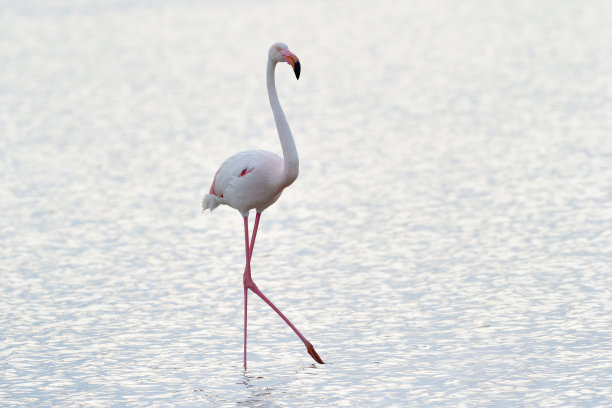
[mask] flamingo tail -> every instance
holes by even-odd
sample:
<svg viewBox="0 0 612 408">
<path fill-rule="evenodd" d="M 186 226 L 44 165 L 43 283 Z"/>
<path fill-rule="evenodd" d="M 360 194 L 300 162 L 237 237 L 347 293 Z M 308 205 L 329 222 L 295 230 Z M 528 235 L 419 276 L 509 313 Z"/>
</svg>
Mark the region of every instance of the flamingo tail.
<svg viewBox="0 0 612 408">
<path fill-rule="evenodd" d="M 202 204 L 202 210 L 203 212 L 208 209 L 213 210 L 218 206 L 221 204 L 219 197 L 213 194 L 206 194 L 203 199 Z"/>
</svg>

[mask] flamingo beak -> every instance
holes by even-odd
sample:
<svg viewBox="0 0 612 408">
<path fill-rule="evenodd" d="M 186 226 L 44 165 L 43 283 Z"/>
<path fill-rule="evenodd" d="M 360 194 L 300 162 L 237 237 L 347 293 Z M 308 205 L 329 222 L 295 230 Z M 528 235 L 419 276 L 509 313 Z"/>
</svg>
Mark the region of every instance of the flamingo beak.
<svg viewBox="0 0 612 408">
<path fill-rule="evenodd" d="M 284 57 L 287 62 L 293 69 L 296 76 L 296 79 L 299 79 L 300 74 L 301 70 L 301 66 L 298 57 L 294 54 L 288 50 L 284 50 L 280 52 L 283 57 Z"/>
</svg>

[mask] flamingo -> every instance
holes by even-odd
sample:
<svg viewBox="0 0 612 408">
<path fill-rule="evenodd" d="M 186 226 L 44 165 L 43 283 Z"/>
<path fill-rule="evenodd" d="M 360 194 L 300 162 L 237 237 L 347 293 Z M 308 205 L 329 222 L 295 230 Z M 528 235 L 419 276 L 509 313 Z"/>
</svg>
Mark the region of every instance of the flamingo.
<svg viewBox="0 0 612 408">
<path fill-rule="evenodd" d="M 265 296 L 252 279 L 250 264 L 261 213 L 278 200 L 283 190 L 296 180 L 299 170 L 299 161 L 296 147 L 290 128 L 278 99 L 275 83 L 275 70 L 277 63 L 286 62 L 292 67 L 297 80 L 299 79 L 301 67 L 298 57 L 289 50 L 287 45 L 279 42 L 269 47 L 266 77 L 268 95 L 283 152 L 282 158 L 272 152 L 261 150 L 249 150 L 238 153 L 225 160 L 215 174 L 209 193 L 204 196 L 202 204 L 203 212 L 207 209 L 213 210 L 222 203 L 239 211 L 243 217 L 244 225 L 246 262 L 243 277 L 244 301 L 244 368 L 247 364 L 247 310 L 248 290 L 254 292 L 274 310 L 293 330 L 305 345 L 308 352 L 317 363 L 324 364 L 312 345 L 271 301 Z M 249 214 L 251 209 L 255 209 L 256 213 L 251 240 L 249 245 Z"/>
</svg>

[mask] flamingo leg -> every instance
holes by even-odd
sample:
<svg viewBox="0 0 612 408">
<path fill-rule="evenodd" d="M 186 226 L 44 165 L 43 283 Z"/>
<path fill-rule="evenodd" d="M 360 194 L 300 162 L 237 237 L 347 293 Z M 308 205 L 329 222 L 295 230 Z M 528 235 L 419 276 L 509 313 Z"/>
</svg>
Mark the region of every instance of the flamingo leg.
<svg viewBox="0 0 612 408">
<path fill-rule="evenodd" d="M 249 234 L 248 225 L 248 216 L 244 218 L 245 229 L 246 263 L 245 269 L 243 277 L 244 297 L 244 355 L 243 357 L 244 367 L 246 370 L 247 352 L 247 314 L 248 294 L 247 275 L 250 280 L 250 256 L 249 243 L 248 232 Z"/>
<path fill-rule="evenodd" d="M 256 215 L 253 235 L 249 246 L 249 237 L 248 216 L 244 217 L 245 241 L 246 262 L 243 276 L 244 298 L 245 305 L 244 316 L 244 355 L 243 360 L 244 364 L 244 368 L 246 368 L 247 354 L 247 316 L 248 294 L 249 287 L 254 286 L 251 276 L 250 262 L 254 245 L 258 225 L 261 214 L 257 213 Z"/>
<path fill-rule="evenodd" d="M 291 322 L 258 288 L 252 279 L 251 275 L 250 262 L 252 255 L 261 213 L 257 213 L 256 215 L 250 247 L 248 241 L 248 217 L 245 217 L 245 244 L 247 247 L 247 259 L 243 281 L 245 293 L 245 339 L 244 341 L 245 345 L 244 364 L 246 368 L 246 313 L 247 289 L 250 289 L 269 305 L 290 327 L 302 341 L 305 345 L 309 354 L 312 356 L 315 361 L 323 365 L 324 363 L 312 345 L 299 331 Z"/>
</svg>

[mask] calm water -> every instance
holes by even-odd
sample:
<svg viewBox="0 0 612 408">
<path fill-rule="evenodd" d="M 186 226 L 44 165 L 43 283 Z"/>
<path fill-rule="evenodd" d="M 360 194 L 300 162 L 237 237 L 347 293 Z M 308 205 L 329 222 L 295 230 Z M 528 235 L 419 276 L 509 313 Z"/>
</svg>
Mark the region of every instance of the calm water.
<svg viewBox="0 0 612 408">
<path fill-rule="evenodd" d="M 194 2 L 42 1 L 0 2 L 0 405 L 5 406 L 336 406 L 587 406 L 612 404 L 612 5 L 609 1 L 405 2 Z M 300 177 L 263 216 L 253 261 L 253 278 L 313 343 L 327 365 L 315 365 L 298 339 L 264 303 L 251 296 L 249 366 L 242 370 L 242 219 L 228 207 L 201 215 L 200 201 L 222 159 L 239 150 L 256 147 L 281 152 L 265 93 L 266 48 L 274 41 L 285 41 L 302 61 L 302 77 L 296 82 L 288 66 L 277 67 L 279 95 L 293 129 L 301 160 Z"/>
</svg>

